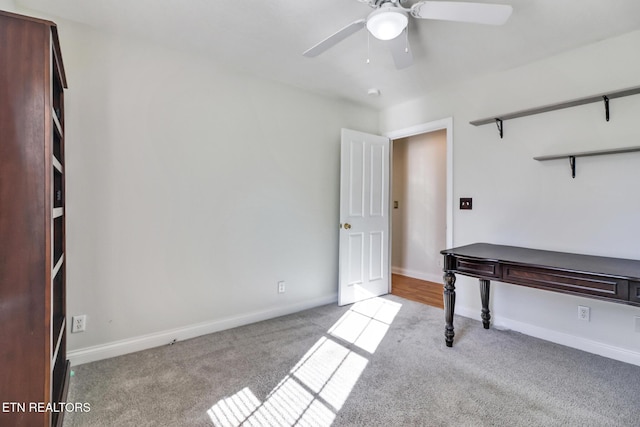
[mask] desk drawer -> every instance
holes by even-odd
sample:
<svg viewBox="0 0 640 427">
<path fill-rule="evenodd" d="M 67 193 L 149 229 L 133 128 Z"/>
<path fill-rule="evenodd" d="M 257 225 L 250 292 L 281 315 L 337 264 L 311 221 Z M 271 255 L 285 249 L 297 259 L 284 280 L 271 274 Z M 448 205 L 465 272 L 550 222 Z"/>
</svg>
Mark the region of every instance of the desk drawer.
<svg viewBox="0 0 640 427">
<path fill-rule="evenodd" d="M 489 261 L 481 261 L 465 258 L 456 258 L 456 270 L 462 274 L 478 277 L 487 278 L 500 278 L 500 264 Z"/>
<path fill-rule="evenodd" d="M 640 303 L 640 282 L 638 282 L 632 281 L 631 283 L 630 281 L 629 294 L 629 301 L 637 303 Z"/>
<path fill-rule="evenodd" d="M 627 301 L 629 300 L 629 282 L 625 280 L 582 273 L 571 272 L 549 269 L 530 268 L 517 266 L 503 265 L 503 281 L 506 282 L 538 288 L 573 294 L 581 294 L 587 296 L 596 296 Z"/>
</svg>

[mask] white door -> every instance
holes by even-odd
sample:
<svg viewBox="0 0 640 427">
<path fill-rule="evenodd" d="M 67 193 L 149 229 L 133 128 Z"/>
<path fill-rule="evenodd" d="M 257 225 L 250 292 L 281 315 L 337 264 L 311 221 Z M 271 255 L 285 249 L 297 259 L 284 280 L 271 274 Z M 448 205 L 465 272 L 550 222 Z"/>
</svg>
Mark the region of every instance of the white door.
<svg viewBox="0 0 640 427">
<path fill-rule="evenodd" d="M 339 305 L 344 305 L 388 293 L 390 277 L 389 270 L 389 191 L 390 143 L 388 138 L 342 128 L 341 139 L 340 219 L 339 258 Z"/>
</svg>

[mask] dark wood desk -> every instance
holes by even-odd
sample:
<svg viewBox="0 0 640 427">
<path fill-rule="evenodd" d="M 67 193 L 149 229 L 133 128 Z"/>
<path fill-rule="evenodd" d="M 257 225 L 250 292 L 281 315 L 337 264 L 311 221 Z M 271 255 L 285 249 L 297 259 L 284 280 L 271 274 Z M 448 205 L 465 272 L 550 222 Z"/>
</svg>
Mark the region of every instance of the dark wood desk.
<svg viewBox="0 0 640 427">
<path fill-rule="evenodd" d="M 482 307 L 481 314 L 484 328 L 489 329 L 491 316 L 489 309 L 490 280 L 496 280 L 501 282 L 626 304 L 640 306 L 640 261 L 532 249 L 483 243 L 469 245 L 441 251 L 444 256 L 444 273 L 445 341 L 447 346 L 452 347 L 454 335 L 453 317 L 455 306 L 455 273 L 479 278 Z"/>
</svg>

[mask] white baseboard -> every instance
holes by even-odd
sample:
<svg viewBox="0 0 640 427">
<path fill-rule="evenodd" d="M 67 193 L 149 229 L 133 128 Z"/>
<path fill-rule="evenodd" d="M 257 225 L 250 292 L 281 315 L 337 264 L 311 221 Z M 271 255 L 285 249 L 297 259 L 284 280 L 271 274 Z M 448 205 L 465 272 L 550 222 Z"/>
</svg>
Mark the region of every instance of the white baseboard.
<svg viewBox="0 0 640 427">
<path fill-rule="evenodd" d="M 312 308 L 337 302 L 337 294 L 331 296 L 319 298 L 277 308 L 249 313 L 238 316 L 201 323 L 117 341 L 70 351 L 66 354 L 72 366 L 73 366 L 118 356 L 168 344 L 175 340 L 180 341 L 249 324 L 290 314 Z"/>
<path fill-rule="evenodd" d="M 566 333 L 522 322 L 499 316 L 492 317 L 492 322 L 491 326 L 497 329 L 512 330 L 541 339 L 570 347 L 634 365 L 640 366 L 640 353 L 619 347 L 576 336 Z M 456 306 L 455 314 L 481 321 L 480 314 L 480 310 L 474 310 L 467 307 Z"/>
<path fill-rule="evenodd" d="M 414 271 L 416 270 L 409 270 L 404 268 L 398 267 L 393 267 L 392 265 L 391 269 L 392 273 L 402 275 L 404 276 L 418 279 L 438 283 L 443 283 L 442 274 L 436 274 Z"/>
</svg>

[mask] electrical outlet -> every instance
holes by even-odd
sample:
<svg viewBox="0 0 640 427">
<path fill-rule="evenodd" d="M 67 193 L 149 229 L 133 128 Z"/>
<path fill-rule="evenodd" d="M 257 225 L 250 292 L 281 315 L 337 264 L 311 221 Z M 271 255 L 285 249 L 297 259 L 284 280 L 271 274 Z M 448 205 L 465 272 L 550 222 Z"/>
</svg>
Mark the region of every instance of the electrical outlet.
<svg viewBox="0 0 640 427">
<path fill-rule="evenodd" d="M 278 293 L 284 293 L 286 288 L 285 287 L 285 282 L 283 281 L 279 281 L 278 284 Z"/>
<path fill-rule="evenodd" d="M 578 319 L 585 321 L 590 321 L 590 307 L 584 306 L 578 306 Z"/>
<path fill-rule="evenodd" d="M 72 322 L 71 333 L 84 332 L 86 327 L 86 315 L 80 315 L 76 316 L 72 316 Z"/>
</svg>

